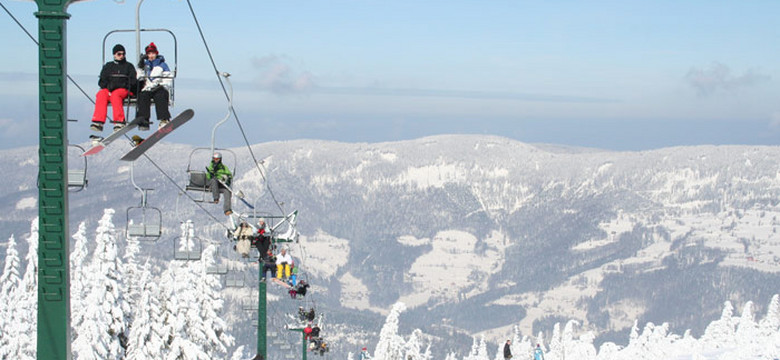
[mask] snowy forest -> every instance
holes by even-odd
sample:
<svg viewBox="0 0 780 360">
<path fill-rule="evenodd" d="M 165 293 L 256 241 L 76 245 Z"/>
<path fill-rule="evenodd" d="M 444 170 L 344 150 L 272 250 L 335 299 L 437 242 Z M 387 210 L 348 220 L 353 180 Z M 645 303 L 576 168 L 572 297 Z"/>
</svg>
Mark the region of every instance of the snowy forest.
<svg viewBox="0 0 780 360">
<path fill-rule="evenodd" d="M 247 359 L 254 356 L 251 346 L 236 343 L 223 318 L 225 312 L 219 278 L 205 270 L 214 263 L 214 246 L 206 246 L 201 261 L 173 262 L 158 274 L 147 261 L 139 261 L 139 243 L 130 238 L 124 254 L 117 252 L 118 232 L 113 223 L 114 209 L 106 209 L 94 233 L 94 250 L 90 253 L 87 226 L 82 222 L 73 236 L 71 255 L 71 313 L 73 358 L 80 360 L 105 359 Z M 774 295 L 769 302 L 765 316 L 759 320 L 753 310 L 753 303 L 748 300 L 737 317 L 731 303 L 725 301 L 720 319 L 712 322 L 698 340 L 688 332 L 681 335 L 670 333 L 668 324 L 634 324 L 625 347 L 607 341 L 596 348 L 594 332 L 579 327 L 576 321 L 555 324 L 547 334 L 540 332 L 534 336 L 520 333 L 517 327 L 507 335 L 514 359 L 533 359 L 533 350 L 539 345 L 546 360 L 711 359 L 777 359 L 780 355 L 780 296 Z M 28 249 L 23 272 L 16 239 L 12 234 L 6 243 L 6 260 L 0 275 L 0 359 L 35 359 L 36 344 L 38 224 L 34 219 L 26 242 Z M 504 343 L 492 353 L 484 337 L 474 337 L 470 353 L 431 354 L 431 345 L 438 339 L 417 329 L 407 335 L 399 334 L 399 317 L 407 308 L 399 301 L 391 309 L 373 347 L 368 349 L 376 360 L 425 360 L 434 359 L 457 360 L 502 360 Z M 328 358 L 354 359 L 355 353 L 329 354 Z M 182 236 L 188 236 L 188 226 L 182 225 Z"/>
</svg>

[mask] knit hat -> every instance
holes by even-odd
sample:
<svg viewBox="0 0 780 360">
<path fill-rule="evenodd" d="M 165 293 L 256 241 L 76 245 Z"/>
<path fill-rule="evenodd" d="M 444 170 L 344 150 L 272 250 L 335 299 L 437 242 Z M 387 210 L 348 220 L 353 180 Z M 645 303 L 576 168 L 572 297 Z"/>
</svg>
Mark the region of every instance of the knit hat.
<svg viewBox="0 0 780 360">
<path fill-rule="evenodd" d="M 152 41 L 145 49 L 145 53 L 151 53 L 149 52 L 158 53 L 158 51 L 156 46 Z"/>
<path fill-rule="evenodd" d="M 125 50 L 124 46 L 120 44 L 116 44 L 113 48 L 112 50 L 112 54 L 117 54 L 115 53 L 122 51 L 120 52 L 125 52 Z"/>
</svg>

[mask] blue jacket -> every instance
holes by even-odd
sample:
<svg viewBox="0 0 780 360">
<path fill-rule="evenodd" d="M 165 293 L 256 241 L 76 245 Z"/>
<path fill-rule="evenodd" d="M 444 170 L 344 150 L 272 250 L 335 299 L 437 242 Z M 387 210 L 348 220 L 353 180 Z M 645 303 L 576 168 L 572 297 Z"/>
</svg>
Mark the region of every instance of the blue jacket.
<svg viewBox="0 0 780 360">
<path fill-rule="evenodd" d="M 144 72 L 147 78 L 151 75 L 151 70 L 155 67 L 161 67 L 164 72 L 170 71 L 169 67 L 165 62 L 164 56 L 158 55 L 154 60 L 144 59 Z M 150 80 L 154 80 L 152 77 Z"/>
<path fill-rule="evenodd" d="M 540 349 L 542 348 L 537 347 L 534 351 L 534 360 L 544 360 L 544 355 L 542 350 Z"/>
</svg>

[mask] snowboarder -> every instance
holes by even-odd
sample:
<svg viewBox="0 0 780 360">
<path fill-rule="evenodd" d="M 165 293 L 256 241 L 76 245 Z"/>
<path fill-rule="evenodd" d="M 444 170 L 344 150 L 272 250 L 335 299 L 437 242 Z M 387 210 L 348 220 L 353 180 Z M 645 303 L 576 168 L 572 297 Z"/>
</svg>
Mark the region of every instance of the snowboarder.
<svg viewBox="0 0 780 360">
<path fill-rule="evenodd" d="M 305 296 L 307 292 L 307 290 L 309 286 L 306 281 L 302 280 L 295 286 L 296 287 L 290 288 L 289 293 L 292 299 L 298 298 L 297 297 L 297 295 Z"/>
<path fill-rule="evenodd" d="M 534 360 L 544 360 L 544 355 L 543 351 L 540 346 L 540 344 L 537 344 L 535 349 L 534 352 Z"/>
<path fill-rule="evenodd" d="M 136 87 L 136 71 L 132 64 L 128 63 L 125 56 L 126 52 L 124 46 L 120 44 L 116 44 L 112 50 L 113 56 L 113 60 L 105 64 L 101 71 L 98 84 L 100 88 L 96 95 L 95 109 L 93 115 L 90 129 L 97 132 L 102 132 L 106 120 L 108 103 L 110 102 L 112 107 L 112 114 L 115 131 L 125 127 L 125 115 L 123 107 L 123 102 L 133 91 Z"/>
<path fill-rule="evenodd" d="M 152 42 L 145 49 L 145 53 L 141 58 L 138 64 L 138 68 L 142 70 L 138 77 L 144 81 L 144 85 L 138 95 L 136 114 L 136 118 L 143 118 L 143 120 L 138 126 L 139 130 L 144 131 L 149 130 L 150 123 L 150 111 L 152 100 L 154 100 L 156 113 L 160 129 L 169 123 L 171 116 L 168 109 L 169 103 L 169 88 L 172 82 L 172 78 L 170 70 L 163 56 L 159 54 L 156 45 Z"/>
<path fill-rule="evenodd" d="M 208 185 L 213 195 L 214 203 L 219 203 L 219 197 L 221 192 L 224 198 L 223 211 L 228 216 L 232 214 L 231 205 L 231 192 L 225 185 L 230 186 L 232 179 L 232 174 L 227 166 L 222 163 L 222 154 L 219 152 L 214 152 L 212 161 L 207 168 L 206 177 L 208 181 Z"/>
<path fill-rule="evenodd" d="M 511 350 L 510 345 L 511 347 L 511 340 L 507 340 L 503 349 L 503 355 L 505 360 L 511 359 L 512 357 Z"/>
</svg>

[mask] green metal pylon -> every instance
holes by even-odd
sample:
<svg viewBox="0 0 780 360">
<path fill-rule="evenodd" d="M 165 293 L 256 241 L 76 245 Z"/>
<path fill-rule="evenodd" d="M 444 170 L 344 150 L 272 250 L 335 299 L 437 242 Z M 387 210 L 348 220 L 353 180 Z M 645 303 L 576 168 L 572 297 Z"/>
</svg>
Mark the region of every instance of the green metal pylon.
<svg viewBox="0 0 780 360">
<path fill-rule="evenodd" d="M 70 327 L 68 209 L 67 170 L 67 148 L 66 21 L 71 16 L 64 11 L 73 0 L 36 0 L 39 11 L 35 13 L 39 24 L 39 165 L 38 184 L 39 188 L 38 293 L 37 332 L 37 358 L 49 360 L 71 359 L 70 342 L 71 338 Z"/>
<path fill-rule="evenodd" d="M 260 276 L 259 274 L 258 299 L 258 306 L 257 354 L 261 355 L 263 359 L 267 359 L 267 315 L 266 310 L 267 298 L 266 300 L 267 292 L 267 288 L 265 279 L 265 275 L 263 272 L 263 261 L 261 258 L 258 262 Z"/>
<path fill-rule="evenodd" d="M 307 360 L 307 348 L 306 335 L 303 328 L 294 328 L 292 329 L 287 329 L 290 331 L 301 332 L 302 340 L 302 349 L 301 347 L 302 355 L 302 360 Z"/>
</svg>

